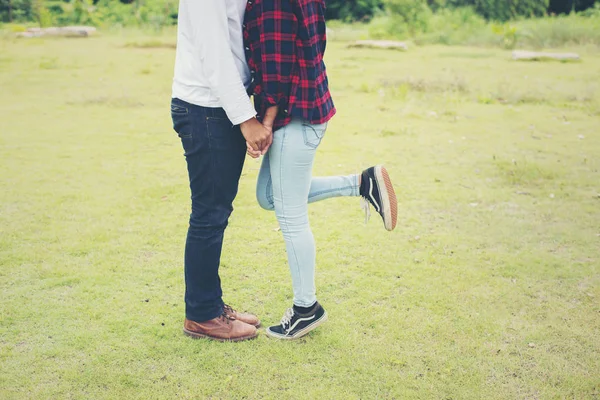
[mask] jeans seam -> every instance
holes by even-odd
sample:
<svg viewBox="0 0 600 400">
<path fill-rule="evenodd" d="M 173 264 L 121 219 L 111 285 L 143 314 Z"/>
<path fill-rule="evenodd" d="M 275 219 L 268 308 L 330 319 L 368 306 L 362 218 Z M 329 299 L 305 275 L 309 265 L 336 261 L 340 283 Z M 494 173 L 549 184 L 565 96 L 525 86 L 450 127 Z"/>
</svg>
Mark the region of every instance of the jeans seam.
<svg viewBox="0 0 600 400">
<path fill-rule="evenodd" d="M 348 187 L 339 188 L 324 190 L 309 195 L 309 198 L 311 198 L 319 196 L 324 194 L 333 192 L 346 190 L 355 188 L 353 187 L 355 186 L 346 186 Z"/>
<path fill-rule="evenodd" d="M 269 175 L 265 189 L 266 191 L 265 196 L 269 204 L 274 208 L 274 202 L 272 186 L 272 178 L 270 174 Z M 270 192 L 269 190 L 269 188 L 271 188 Z"/>
<path fill-rule="evenodd" d="M 210 120 L 206 118 L 206 113 L 204 114 L 205 118 L 206 129 L 207 135 L 206 133 L 208 144 L 208 152 L 210 159 L 210 165 L 211 169 L 210 173 L 214 175 L 218 170 L 216 163 L 216 160 L 214 156 L 214 152 L 212 151 L 213 145 L 213 140 L 209 122 Z M 217 185 L 215 180 L 211 178 L 211 188 L 212 192 L 211 194 L 213 197 L 216 196 L 217 190 Z"/>
<path fill-rule="evenodd" d="M 282 136 L 282 143 L 280 149 L 280 172 L 279 176 L 280 180 L 280 187 L 281 209 L 281 218 L 285 225 L 286 231 L 289 228 L 286 220 L 284 207 L 283 194 L 283 184 L 282 186 L 283 178 L 283 164 L 281 161 L 281 157 L 283 154 L 284 145 L 285 145 L 287 126 L 283 128 Z M 298 258 L 296 250 L 294 246 L 293 240 L 290 240 L 291 247 L 294 254 L 294 258 L 296 259 L 296 271 L 299 281 L 300 288 L 303 288 L 302 275 L 300 272 L 300 267 Z"/>
</svg>

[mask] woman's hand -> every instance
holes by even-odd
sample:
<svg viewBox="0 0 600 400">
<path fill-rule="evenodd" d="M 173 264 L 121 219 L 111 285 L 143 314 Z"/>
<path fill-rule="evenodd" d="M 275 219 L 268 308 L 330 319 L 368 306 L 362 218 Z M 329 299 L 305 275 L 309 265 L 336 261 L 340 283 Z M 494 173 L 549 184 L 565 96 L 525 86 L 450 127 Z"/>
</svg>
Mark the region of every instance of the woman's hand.
<svg viewBox="0 0 600 400">
<path fill-rule="evenodd" d="M 278 106 L 272 106 L 267 109 L 265 115 L 263 122 L 263 125 L 271 134 L 267 141 L 263 150 L 256 150 L 247 140 L 247 154 L 251 157 L 256 159 L 265 154 L 268 149 L 272 143 L 273 137 L 273 124 L 278 112 Z"/>
<path fill-rule="evenodd" d="M 267 109 L 263 120 L 263 124 L 266 128 L 272 132 L 273 132 L 273 127 L 274 121 L 278 113 L 278 106 L 272 106 Z"/>
</svg>

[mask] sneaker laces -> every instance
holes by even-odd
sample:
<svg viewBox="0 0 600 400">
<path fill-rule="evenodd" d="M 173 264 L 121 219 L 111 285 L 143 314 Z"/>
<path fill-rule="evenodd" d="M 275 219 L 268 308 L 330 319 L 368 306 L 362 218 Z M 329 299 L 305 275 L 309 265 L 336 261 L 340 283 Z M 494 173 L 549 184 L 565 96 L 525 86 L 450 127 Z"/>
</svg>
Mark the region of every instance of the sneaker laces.
<svg viewBox="0 0 600 400">
<path fill-rule="evenodd" d="M 361 207 L 362 209 L 365 213 L 365 225 L 367 224 L 370 219 L 371 213 L 370 208 L 370 204 L 367 198 L 363 196 L 361 196 Z"/>
<path fill-rule="evenodd" d="M 288 308 L 284 314 L 280 322 L 282 327 L 287 331 L 288 329 L 285 327 L 288 326 L 288 328 L 291 324 L 291 320 L 293 317 L 294 316 L 294 312 L 292 308 Z"/>
</svg>

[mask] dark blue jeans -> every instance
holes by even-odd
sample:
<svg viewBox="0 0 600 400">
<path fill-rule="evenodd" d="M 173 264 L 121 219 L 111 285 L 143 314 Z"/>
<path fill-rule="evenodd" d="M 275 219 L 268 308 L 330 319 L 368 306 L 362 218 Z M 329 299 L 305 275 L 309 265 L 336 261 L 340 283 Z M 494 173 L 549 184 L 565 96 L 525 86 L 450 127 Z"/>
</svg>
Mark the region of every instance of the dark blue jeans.
<svg viewBox="0 0 600 400">
<path fill-rule="evenodd" d="M 223 307 L 221 284 L 218 272 L 221 255 L 224 234 L 238 189 L 238 185 L 244 162 L 246 149 L 245 141 L 238 126 L 233 126 L 223 109 L 196 106 L 178 99 L 172 99 L 171 110 L 174 128 L 181 140 L 188 168 L 192 206 L 185 250 L 186 317 L 191 320 L 201 322 L 215 318 L 222 313 Z"/>
</svg>

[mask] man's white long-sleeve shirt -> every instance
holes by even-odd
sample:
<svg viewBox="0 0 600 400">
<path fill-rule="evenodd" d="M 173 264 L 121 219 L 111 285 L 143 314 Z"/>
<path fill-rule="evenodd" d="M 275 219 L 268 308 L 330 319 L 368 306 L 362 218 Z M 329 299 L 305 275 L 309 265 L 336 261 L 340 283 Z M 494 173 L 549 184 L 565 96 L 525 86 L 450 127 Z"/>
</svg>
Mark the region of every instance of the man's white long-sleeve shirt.
<svg viewBox="0 0 600 400">
<path fill-rule="evenodd" d="M 175 69 L 172 91 L 172 96 L 193 104 L 206 107 L 222 107 L 233 124 L 237 125 L 255 116 L 256 112 L 246 91 L 251 79 L 244 52 L 242 27 L 247 0 L 179 0 L 178 33 Z"/>
</svg>

